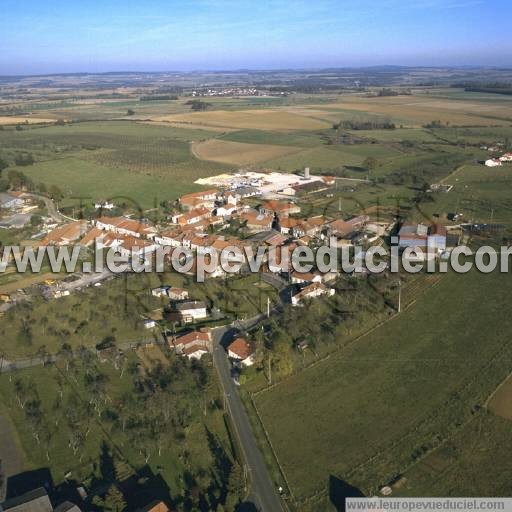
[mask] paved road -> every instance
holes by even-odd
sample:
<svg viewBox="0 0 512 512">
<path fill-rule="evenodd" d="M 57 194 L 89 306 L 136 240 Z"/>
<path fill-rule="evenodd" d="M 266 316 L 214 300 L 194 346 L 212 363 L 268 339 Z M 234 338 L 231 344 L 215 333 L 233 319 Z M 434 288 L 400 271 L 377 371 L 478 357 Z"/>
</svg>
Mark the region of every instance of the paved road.
<svg viewBox="0 0 512 512">
<path fill-rule="evenodd" d="M 249 474 L 250 486 L 249 500 L 262 512 L 279 512 L 283 510 L 281 505 L 276 486 L 269 474 L 264 460 L 252 431 L 251 425 L 243 404 L 231 376 L 231 369 L 226 352 L 222 344 L 232 339 L 234 331 L 231 327 L 222 327 L 212 330 L 213 348 L 213 359 L 226 400 L 227 406 L 233 422 L 238 437 Z M 242 323 L 244 327 L 249 327 L 260 319 L 255 318 Z"/>
<path fill-rule="evenodd" d="M 75 220 L 75 219 L 66 216 L 59 212 L 53 200 L 45 196 L 37 194 L 31 193 L 26 193 L 25 195 L 44 202 L 47 209 L 48 215 L 50 217 L 57 222 L 67 222 Z"/>
</svg>

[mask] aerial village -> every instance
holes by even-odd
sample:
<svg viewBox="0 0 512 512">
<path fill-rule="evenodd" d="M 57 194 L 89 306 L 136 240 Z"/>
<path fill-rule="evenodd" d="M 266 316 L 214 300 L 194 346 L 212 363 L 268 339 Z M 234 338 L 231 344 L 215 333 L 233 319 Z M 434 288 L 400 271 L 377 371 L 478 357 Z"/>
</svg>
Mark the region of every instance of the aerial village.
<svg viewBox="0 0 512 512">
<path fill-rule="evenodd" d="M 195 183 L 212 188 L 181 196 L 164 222 L 155 225 L 144 218 L 140 219 L 132 215 L 113 215 L 116 206 L 108 200 L 94 204 L 97 216 L 91 220 L 71 220 L 58 212 L 44 220 L 33 246 L 64 246 L 79 245 L 85 256 L 95 248 L 112 248 L 127 257 L 149 258 L 159 247 L 188 248 L 196 255 L 188 274 L 193 277 L 197 271 L 197 256 L 213 249 L 220 252 L 227 247 L 265 246 L 275 248 L 278 254 L 288 250 L 289 256 L 296 247 L 307 246 L 314 249 L 327 243 L 335 247 L 366 247 L 383 244 L 393 231 L 395 243 L 403 250 L 407 248 L 432 249 L 434 255 L 440 257 L 460 242 L 461 236 L 457 225 L 451 232 L 441 224 L 406 223 L 402 225 L 375 220 L 365 213 L 347 219 L 321 215 L 308 216 L 302 212 L 298 200 L 314 193 L 329 195 L 336 186 L 335 177 L 314 175 L 307 168 L 300 174 L 244 171 L 201 179 Z M 182 335 L 162 328 L 164 338 L 172 349 L 190 359 L 199 359 L 212 349 L 208 329 L 195 329 L 196 324 L 216 315 L 205 302 L 190 295 L 189 290 L 170 285 L 151 289 L 151 295 L 167 303 L 167 320 L 173 324 L 187 327 Z M 337 278 L 337 272 L 322 273 L 317 270 L 305 273 L 295 272 L 289 262 L 289 269 L 275 268 L 267 260 L 261 271 L 278 290 L 286 289 L 285 301 L 295 307 L 301 307 L 321 296 L 332 296 L 336 291 L 331 285 Z M 108 270 L 98 273 L 75 273 L 61 280 L 49 281 L 42 285 L 44 296 L 49 300 L 64 297 L 87 286 L 101 286 L 103 281 L 115 278 Z M 9 213 L 8 220 L 3 220 L 4 228 L 28 224 L 36 199 L 30 193 L 16 192 L 1 194 L 2 210 Z M 252 365 L 251 343 L 241 335 L 226 349 L 234 365 Z M 19 289 L 13 293 L 0 296 L 0 313 L 27 298 L 27 290 Z M 220 265 L 207 273 L 207 278 L 225 278 L 226 274 Z M 157 319 L 144 318 L 144 327 L 150 330 L 161 330 Z M 432 184 L 431 192 L 449 192 L 450 188 Z M 512 161 L 509 155 L 504 155 L 505 161 Z M 242 266 L 240 272 L 246 272 L 247 268 Z M 169 260 L 174 257 L 171 249 Z"/>
</svg>

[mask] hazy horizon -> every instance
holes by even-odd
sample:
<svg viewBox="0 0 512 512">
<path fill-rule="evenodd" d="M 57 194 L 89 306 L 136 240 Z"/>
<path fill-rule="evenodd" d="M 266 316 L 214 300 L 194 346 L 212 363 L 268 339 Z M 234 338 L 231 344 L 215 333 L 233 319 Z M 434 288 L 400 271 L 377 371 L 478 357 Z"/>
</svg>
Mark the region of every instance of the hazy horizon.
<svg viewBox="0 0 512 512">
<path fill-rule="evenodd" d="M 512 64 L 500 65 L 475 64 L 459 65 L 455 64 L 451 65 L 416 65 L 388 64 L 380 64 L 382 65 L 338 66 L 322 67 L 318 68 L 306 67 L 294 67 L 258 68 L 254 67 L 223 69 L 193 69 L 189 70 L 177 69 L 167 69 L 159 70 L 149 69 L 145 70 L 137 69 L 125 69 L 98 71 L 87 71 L 81 70 L 41 73 L 32 73 L 18 74 L 0 73 L 0 77 L 25 77 L 27 78 L 34 77 L 74 75 L 94 75 L 125 74 L 172 74 L 177 73 L 186 75 L 189 74 L 198 74 L 213 73 L 217 74 L 228 73 L 262 73 L 267 72 L 272 73 L 287 72 L 294 73 L 309 72 L 346 71 L 350 70 L 381 69 L 389 68 L 404 69 L 508 69 L 512 69 Z"/>
<path fill-rule="evenodd" d="M 400 0 L 383 0 L 377 4 L 369 0 L 339 2 L 330 0 L 322 0 L 313 5 L 303 0 L 284 2 L 270 1 L 254 5 L 246 0 L 232 1 L 195 0 L 184 5 L 162 0 L 150 0 L 144 4 L 111 0 L 101 3 L 91 0 L 74 5 L 62 0 L 51 0 L 42 4 L 34 0 L 23 2 L 4 0 L 0 22 L 0 75 L 27 75 L 68 73 L 151 72 L 232 71 L 237 70 L 316 69 L 391 65 L 415 67 L 508 66 L 512 63 L 512 43 L 504 28 L 494 30 L 497 15 L 505 20 L 512 8 L 505 0 L 415 0 L 405 3 Z"/>
</svg>

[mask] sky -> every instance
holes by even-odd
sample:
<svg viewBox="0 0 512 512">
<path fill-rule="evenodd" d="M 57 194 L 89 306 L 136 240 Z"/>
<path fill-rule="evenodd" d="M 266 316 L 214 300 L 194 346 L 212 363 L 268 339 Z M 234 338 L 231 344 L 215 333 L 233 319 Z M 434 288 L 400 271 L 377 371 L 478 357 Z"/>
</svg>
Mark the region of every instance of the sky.
<svg viewBox="0 0 512 512">
<path fill-rule="evenodd" d="M 426 66 L 469 65 L 512 66 L 512 38 L 507 24 L 512 14 L 512 2 L 508 0 L 226 0 L 0 0 L 0 75 L 35 74 L 71 72 L 142 71 L 169 71 L 313 68 L 384 65 L 417 65 Z"/>
</svg>

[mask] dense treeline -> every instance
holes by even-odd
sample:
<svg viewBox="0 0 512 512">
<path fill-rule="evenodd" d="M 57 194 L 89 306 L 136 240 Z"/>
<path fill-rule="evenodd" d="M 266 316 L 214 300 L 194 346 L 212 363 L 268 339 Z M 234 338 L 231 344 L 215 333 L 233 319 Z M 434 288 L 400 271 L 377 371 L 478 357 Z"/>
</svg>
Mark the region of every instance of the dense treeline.
<svg viewBox="0 0 512 512">
<path fill-rule="evenodd" d="M 144 101 L 161 101 L 174 100 L 178 100 L 178 96 L 176 95 L 165 94 L 161 94 L 159 95 L 151 95 L 141 96 L 139 100 L 139 101 L 143 102 Z"/>
<path fill-rule="evenodd" d="M 388 120 L 383 121 L 377 120 L 346 120 L 333 125 L 333 129 L 338 129 L 340 128 L 350 130 L 367 130 L 388 129 L 392 130 L 396 129 L 396 125 Z"/>
<path fill-rule="evenodd" d="M 204 111 L 208 109 L 211 105 L 210 103 L 201 101 L 202 100 L 193 99 L 195 100 L 190 100 L 186 102 L 186 106 L 187 105 L 191 106 L 191 109 L 195 111 Z"/>
<path fill-rule="evenodd" d="M 479 83 L 473 82 L 464 82 L 460 83 L 456 83 L 451 85 L 452 88 L 463 88 L 467 92 L 478 92 L 499 94 L 512 95 L 512 83 L 508 82 L 483 82 Z"/>
</svg>

